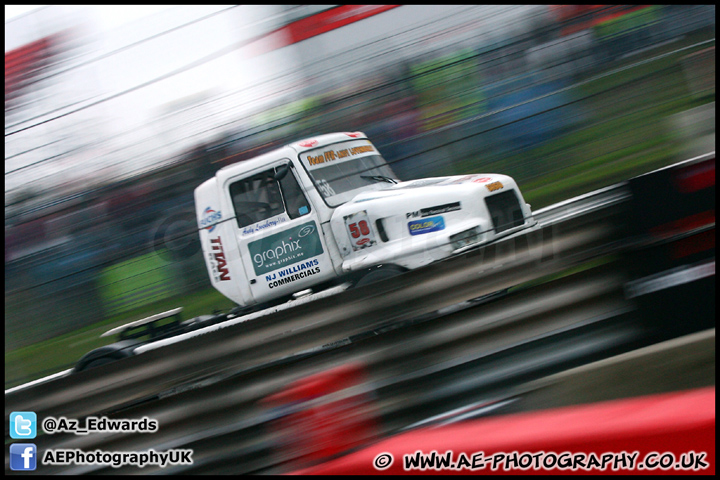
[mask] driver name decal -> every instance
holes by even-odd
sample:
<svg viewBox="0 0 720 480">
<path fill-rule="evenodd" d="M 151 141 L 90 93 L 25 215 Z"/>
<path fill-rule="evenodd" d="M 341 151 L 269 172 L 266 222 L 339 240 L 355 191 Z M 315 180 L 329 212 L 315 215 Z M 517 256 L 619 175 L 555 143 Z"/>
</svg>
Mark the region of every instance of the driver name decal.
<svg viewBox="0 0 720 480">
<path fill-rule="evenodd" d="M 285 214 L 269 219 L 267 219 L 261 222 L 244 227 L 241 233 L 243 235 L 249 235 L 254 233 L 258 233 L 267 228 L 274 227 L 278 225 L 287 221 Z"/>
</svg>

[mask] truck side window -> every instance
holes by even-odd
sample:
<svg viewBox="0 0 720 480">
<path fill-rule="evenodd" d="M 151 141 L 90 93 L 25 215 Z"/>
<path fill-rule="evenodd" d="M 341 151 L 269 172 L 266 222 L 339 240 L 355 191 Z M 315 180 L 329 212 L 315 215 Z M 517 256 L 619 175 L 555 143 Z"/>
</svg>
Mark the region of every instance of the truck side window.
<svg viewBox="0 0 720 480">
<path fill-rule="evenodd" d="M 278 183 L 274 176 L 275 170 L 271 169 L 237 181 L 230 186 L 230 192 L 239 228 L 251 225 L 280 214 L 285 211 L 282 197 Z"/>
<path fill-rule="evenodd" d="M 311 207 L 292 171 L 288 171 L 280 181 L 281 187 L 289 217 L 293 219 L 310 213 Z"/>
</svg>

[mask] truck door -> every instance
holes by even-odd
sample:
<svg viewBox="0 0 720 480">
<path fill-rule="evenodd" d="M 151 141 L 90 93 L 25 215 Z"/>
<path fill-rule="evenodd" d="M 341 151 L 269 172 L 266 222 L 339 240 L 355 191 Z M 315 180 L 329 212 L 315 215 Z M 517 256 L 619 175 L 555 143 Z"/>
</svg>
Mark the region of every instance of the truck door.
<svg viewBox="0 0 720 480">
<path fill-rule="evenodd" d="M 316 210 L 299 184 L 295 167 L 287 158 L 273 166 L 254 171 L 229 181 L 228 189 L 237 224 L 236 234 L 241 256 L 253 296 L 258 303 L 303 290 L 335 276 Z"/>
</svg>

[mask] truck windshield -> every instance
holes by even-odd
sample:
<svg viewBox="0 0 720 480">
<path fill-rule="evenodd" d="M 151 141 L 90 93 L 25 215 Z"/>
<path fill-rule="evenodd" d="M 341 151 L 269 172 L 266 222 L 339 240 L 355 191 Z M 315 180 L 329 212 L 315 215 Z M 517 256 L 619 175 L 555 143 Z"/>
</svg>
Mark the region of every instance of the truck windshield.
<svg viewBox="0 0 720 480">
<path fill-rule="evenodd" d="M 379 190 L 387 188 L 398 182 L 397 177 L 383 158 L 368 140 L 364 139 L 334 144 L 302 153 L 300 159 L 314 181 L 319 191 L 329 206 L 336 207 L 350 200 L 362 191 L 371 190 Z"/>
</svg>

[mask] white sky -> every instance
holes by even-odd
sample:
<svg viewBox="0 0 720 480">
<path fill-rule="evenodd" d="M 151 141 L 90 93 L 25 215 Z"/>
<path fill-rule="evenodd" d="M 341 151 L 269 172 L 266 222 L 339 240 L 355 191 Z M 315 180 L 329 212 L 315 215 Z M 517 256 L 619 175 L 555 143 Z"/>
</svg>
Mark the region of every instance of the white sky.
<svg viewBox="0 0 720 480">
<path fill-rule="evenodd" d="M 5 5 L 5 21 L 6 21 L 35 9 L 42 7 L 42 5 L 34 5 L 30 6 L 26 5 Z"/>
<path fill-rule="evenodd" d="M 237 55 L 227 55 L 171 77 L 72 115 L 66 122 L 60 120 L 5 140 L 6 151 L 27 151 L 27 142 L 45 144 L 52 140 L 43 138 L 44 132 L 52 136 L 54 131 L 73 121 L 91 129 L 97 138 L 112 137 L 116 139 L 103 145 L 111 153 L 103 155 L 102 161 L 84 162 L 99 167 L 121 161 L 120 168 L 130 171 L 153 164 L 157 160 L 171 156 L 165 145 L 173 145 L 172 151 L 182 148 L 160 134 L 165 125 L 158 125 L 156 119 L 167 109 L 166 104 L 203 92 L 214 95 L 244 87 L 250 79 L 240 71 L 241 58 Z M 49 112 L 73 102 L 85 102 L 127 90 L 164 75 L 237 41 L 244 33 L 232 23 L 236 9 L 226 15 L 221 15 L 145 43 L 141 47 L 119 52 L 111 57 L 92 62 L 86 67 L 66 74 L 74 83 L 56 83 L 52 95 L 42 106 Z M 83 13 L 76 17 L 88 22 L 89 32 L 102 34 L 87 48 L 93 48 L 91 55 L 100 57 L 104 54 L 208 14 L 228 8 L 228 6 L 214 5 L 180 7 L 172 5 L 158 6 L 91 6 L 68 6 L 55 13 Z M 35 39 L 33 29 L 12 28 L 13 36 L 8 37 L 7 26 L 13 23 L 13 19 L 44 7 L 5 5 L 6 27 L 5 50 L 10 50 Z M 64 162 L 49 162 L 36 169 L 6 175 L 6 188 L 54 175 L 54 167 L 65 169 Z M 35 163 L 49 154 L 47 149 L 37 149 L 6 163 L 6 170 Z M 218 108 L 214 105 L 200 112 L 199 118 L 211 114 Z M 212 125 L 192 125 L 200 135 Z M 45 15 L 46 26 L 55 20 L 63 21 L 52 15 Z M 133 142 L 128 142 L 128 133 L 132 134 Z M 211 121 L 224 120 L 221 115 Z M 80 163 L 73 159 L 68 164 Z"/>
<path fill-rule="evenodd" d="M 340 53 L 399 29 L 410 32 L 399 39 L 410 44 L 426 34 L 416 26 L 431 23 L 433 32 L 466 18 L 461 14 L 476 7 L 425 6 L 394 10 L 373 19 L 374 31 L 365 24 L 354 24 L 323 39 L 319 37 L 304 43 L 301 49 L 281 49 L 266 55 L 254 57 L 233 46 L 270 28 L 277 13 L 266 7 L 240 7 L 231 9 L 222 5 L 148 6 L 67 6 L 35 15 L 41 28 L 32 29 L 33 20 L 12 22 L 13 18 L 43 7 L 6 5 L 6 52 L 35 39 L 36 31 L 47 32 L 48 25 L 61 24 L 66 11 L 77 15 L 95 36 L 87 48 L 94 49 L 86 58 L 98 60 L 67 71 L 36 107 L 38 111 L 27 110 L 27 119 L 16 124 L 18 128 L 36 122 L 37 126 L 6 136 L 6 171 L 19 171 L 5 176 L 7 190 L 28 182 L 52 181 L 53 168 L 64 170 L 80 165 L 89 169 L 114 165 L 127 172 L 145 168 L 171 157 L 189 146 L 216 136 L 224 131 L 243 127 L 249 112 L 293 92 L 293 88 L 307 81 L 307 63 L 322 72 L 328 72 Z M 54 140 L 78 127 L 84 134 L 67 136 L 70 142 L 99 143 L 104 150 L 89 160 L 76 155 L 64 160 L 43 162 L 56 154 Z M 67 116 L 42 123 L 35 121 L 99 100 L 104 101 Z M 213 99 L 184 110 L 175 108 L 172 117 L 165 114 L 180 102 L 202 97 Z M 493 7 L 511 16 L 517 13 L 504 7 Z M 196 24 L 191 21 L 228 9 Z M 122 48 L 145 39 L 150 39 L 135 48 Z M 445 15 L 451 20 L 438 23 L 436 19 Z M 484 14 L 484 10 L 473 10 L 476 17 Z M 370 51 L 366 47 L 363 54 L 369 58 Z M 327 56 L 329 64 L 318 63 Z M 40 165 L 26 170 L 26 165 Z M 216 52 L 229 52 L 215 57 Z M 106 138 L 103 143 L 93 141 Z"/>
<path fill-rule="evenodd" d="M 101 30 L 108 30 L 151 14 L 167 9 L 172 8 L 172 5 L 135 5 L 131 6 L 127 5 L 103 5 L 89 7 L 95 12 L 95 16 Z M 36 9 L 43 7 L 45 5 L 5 5 L 5 21 L 7 21 Z"/>
</svg>

